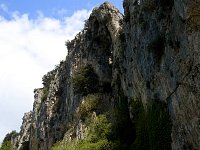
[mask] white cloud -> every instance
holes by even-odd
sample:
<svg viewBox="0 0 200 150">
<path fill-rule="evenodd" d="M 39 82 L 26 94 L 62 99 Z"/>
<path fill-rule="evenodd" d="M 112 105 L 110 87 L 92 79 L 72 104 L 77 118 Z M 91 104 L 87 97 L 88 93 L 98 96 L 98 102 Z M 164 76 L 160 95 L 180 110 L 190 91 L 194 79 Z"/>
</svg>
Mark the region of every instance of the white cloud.
<svg viewBox="0 0 200 150">
<path fill-rule="evenodd" d="M 5 12 L 8 12 L 8 9 L 6 5 L 4 4 L 0 4 L 0 9 Z"/>
<path fill-rule="evenodd" d="M 63 8 L 61 9 L 54 8 L 52 11 L 53 13 L 52 14 L 56 16 L 62 17 L 68 14 L 66 13 L 70 13 L 69 12 L 68 10 Z"/>
<path fill-rule="evenodd" d="M 41 79 L 44 74 L 54 68 L 55 65 L 59 63 L 59 61 L 65 59 L 67 52 L 65 45 L 65 40 L 71 40 L 83 27 L 84 22 L 83 21 L 87 19 L 91 11 L 83 10 L 75 12 L 72 16 L 64 18 L 61 20 L 54 18 L 50 18 L 46 17 L 40 12 L 35 20 L 29 18 L 29 14 L 21 14 L 18 12 L 10 12 L 12 19 L 8 20 L 0 15 L 0 142 L 6 133 L 12 130 L 18 130 L 22 122 L 21 118 L 22 118 L 24 113 L 32 109 L 33 99 L 33 92 L 34 88 L 41 87 Z M 1 10 L 8 11 L 7 7 L 1 3 L 0 8 Z"/>
</svg>

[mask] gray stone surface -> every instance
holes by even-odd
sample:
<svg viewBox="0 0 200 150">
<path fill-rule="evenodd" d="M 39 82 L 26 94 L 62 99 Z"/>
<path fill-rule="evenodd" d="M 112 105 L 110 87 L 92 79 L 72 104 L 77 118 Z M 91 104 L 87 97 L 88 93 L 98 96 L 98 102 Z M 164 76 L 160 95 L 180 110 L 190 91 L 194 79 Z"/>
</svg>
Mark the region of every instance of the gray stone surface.
<svg viewBox="0 0 200 150">
<path fill-rule="evenodd" d="M 121 13 L 113 6 L 107 2 L 94 9 L 87 22 L 84 29 L 75 37 L 75 39 L 67 43 L 68 53 L 66 60 L 60 63 L 60 64 L 54 71 L 55 76 L 53 76 L 49 86 L 48 91 L 47 98 L 43 101 L 43 95 L 45 91 L 45 88 L 35 90 L 35 99 L 33 107 L 33 116 L 29 119 L 33 120 L 29 129 L 31 131 L 22 133 L 28 136 L 30 143 L 30 150 L 50 150 L 53 144 L 58 141 L 63 139 L 68 140 L 72 138 L 78 139 L 82 139 L 87 129 L 82 121 L 75 118 L 74 115 L 78 110 L 79 103 L 82 99 L 82 97 L 74 93 L 73 90 L 72 78 L 78 67 L 86 65 L 91 65 L 98 76 L 101 86 L 105 83 L 111 86 L 112 74 L 112 63 L 113 55 L 114 51 L 118 51 L 121 46 L 119 38 L 119 33 L 121 30 L 122 21 L 123 17 Z M 104 99 L 108 99 L 109 95 L 105 94 Z M 20 139 L 21 144 L 24 139 Z"/>
<path fill-rule="evenodd" d="M 101 85 L 108 83 L 112 85 L 113 97 L 117 97 L 118 91 L 122 88 L 126 96 L 130 99 L 137 99 L 142 100 L 144 107 L 153 99 L 159 100 L 167 103 L 173 125 L 172 128 L 172 150 L 196 150 L 200 149 L 200 47 L 200 4 L 199 0 L 162 0 L 142 0 L 138 1 L 134 0 L 124 0 L 124 7 L 125 11 L 124 22 L 122 21 L 123 15 L 113 6 L 107 2 L 94 9 L 83 30 L 76 36 L 74 40 L 67 42 L 68 54 L 65 61 L 61 62 L 59 66 L 54 71 L 54 75 L 49 86 L 47 98 L 43 100 L 45 88 L 35 90 L 35 100 L 33 108 L 33 112 L 25 115 L 23 122 L 21 131 L 17 141 L 21 144 L 25 141 L 30 141 L 30 150 L 49 150 L 55 142 L 63 139 L 70 140 L 73 138 L 82 139 L 85 135 L 87 128 L 81 120 L 77 120 L 73 115 L 79 110 L 79 105 L 83 98 L 73 92 L 72 78 L 78 67 L 90 64 L 94 69 L 99 78 Z M 106 93 L 104 97 L 106 105 L 111 108 L 117 102 Z"/>
<path fill-rule="evenodd" d="M 124 53 L 125 58 L 124 63 L 126 70 L 124 73 L 124 79 L 125 89 L 127 96 L 142 100 L 145 106 L 151 99 L 158 99 L 161 101 L 165 101 L 168 105 L 173 123 L 172 138 L 172 149 L 176 150 L 191 149 L 200 149 L 200 130 L 199 126 L 200 112 L 200 103 L 199 99 L 200 89 L 199 71 L 200 35 L 199 25 L 200 13 L 199 9 L 200 9 L 199 1 L 179 0 L 170 1 L 172 2 L 171 8 L 164 5 L 163 7 L 159 0 L 150 0 L 151 4 L 144 0 L 140 5 L 135 5 L 131 0 L 127 0 L 124 2 L 125 10 L 125 16 L 131 16 L 127 20 L 124 26 L 126 37 L 127 48 Z"/>
</svg>

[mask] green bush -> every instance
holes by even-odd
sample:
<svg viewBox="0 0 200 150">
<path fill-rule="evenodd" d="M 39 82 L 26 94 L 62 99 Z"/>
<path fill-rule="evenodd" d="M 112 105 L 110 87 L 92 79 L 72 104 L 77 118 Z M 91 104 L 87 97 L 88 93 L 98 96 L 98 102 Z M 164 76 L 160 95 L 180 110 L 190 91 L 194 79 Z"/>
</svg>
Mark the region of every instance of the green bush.
<svg viewBox="0 0 200 150">
<path fill-rule="evenodd" d="M 84 140 L 76 141 L 74 140 L 66 142 L 59 142 L 53 146 L 52 150 L 117 150 L 118 144 L 119 143 L 115 142 L 109 141 L 109 138 L 108 138 L 111 132 L 111 124 L 108 120 L 106 116 L 107 115 L 100 115 L 95 118 L 96 119 L 91 120 L 89 124 L 88 125 L 88 131 L 87 135 Z"/>
<path fill-rule="evenodd" d="M 12 143 L 11 142 L 12 138 L 16 138 L 14 137 L 18 136 L 19 133 L 15 132 L 17 131 L 13 131 L 7 134 L 6 135 L 0 148 L 0 150 L 14 150 L 14 147 Z"/>
<path fill-rule="evenodd" d="M 43 92 L 41 100 L 43 102 L 47 100 L 47 97 L 49 92 L 47 87 L 44 87 L 43 90 Z"/>
<path fill-rule="evenodd" d="M 88 142 L 84 142 L 80 143 L 78 148 L 76 149 L 81 150 L 110 150 L 110 149 L 112 150 L 114 147 L 112 142 L 110 142 L 106 139 L 101 139 L 95 143 Z"/>
<path fill-rule="evenodd" d="M 79 107 L 79 112 L 77 112 L 78 118 L 81 118 L 83 120 L 91 113 L 97 109 L 98 105 L 100 100 L 99 101 L 99 96 L 97 95 L 90 94 L 83 98 L 83 100 Z"/>
<path fill-rule="evenodd" d="M 132 101 L 131 105 L 133 109 L 133 117 L 134 117 L 133 121 L 135 126 L 136 132 L 136 138 L 132 146 L 132 149 L 141 150 L 167 150 L 171 149 L 171 134 L 172 126 L 169 114 L 168 113 L 166 104 L 163 102 L 152 100 L 148 106 L 147 105 L 147 110 L 146 112 L 141 101 Z"/>
<path fill-rule="evenodd" d="M 74 92 L 77 94 L 81 94 L 79 95 L 85 96 L 89 94 L 97 93 L 99 88 L 99 80 L 97 75 L 94 71 L 94 70 L 91 65 L 85 65 L 87 66 L 80 67 L 75 73 L 72 79 L 73 86 L 74 88 Z"/>
<path fill-rule="evenodd" d="M 112 134 L 110 138 L 115 141 L 118 141 L 119 139 L 120 145 L 120 149 L 129 149 L 129 148 L 131 144 L 134 139 L 134 128 L 130 118 L 129 111 L 128 101 L 127 97 L 123 95 L 122 89 L 118 97 L 118 102 L 115 106 L 113 114 L 114 114 L 112 124 Z"/>
<path fill-rule="evenodd" d="M 142 102 L 137 100 L 136 101 L 132 100 L 131 103 L 133 119 L 133 123 L 135 130 L 135 139 L 131 147 L 131 149 L 138 150 L 148 150 L 149 148 L 149 144 L 148 135 L 147 126 L 146 115 Z"/>
<path fill-rule="evenodd" d="M 51 82 L 54 78 L 57 70 L 58 68 L 57 66 L 55 69 L 49 72 L 45 75 L 42 77 L 42 82 L 43 86 L 49 88 Z"/>
<path fill-rule="evenodd" d="M 11 141 L 11 139 L 16 137 L 17 135 L 18 137 L 19 132 L 18 134 L 15 130 L 7 134 L 6 135 L 3 141 L 3 142 L 10 141 Z"/>
<path fill-rule="evenodd" d="M 0 150 L 14 150 L 14 148 L 11 142 L 12 141 L 4 141 L 1 146 Z"/>
<path fill-rule="evenodd" d="M 108 149 L 112 150 L 113 148 L 113 150 L 117 149 L 118 143 L 113 142 L 109 141 L 109 137 L 111 133 L 111 129 L 112 125 L 111 124 L 108 120 L 106 116 L 107 115 L 100 115 L 92 121 L 91 122 L 89 126 L 89 129 L 87 137 L 79 143 L 78 148 L 78 149 L 83 150 L 110 150 Z"/>
<path fill-rule="evenodd" d="M 77 141 L 73 140 L 69 141 L 63 141 L 57 142 L 57 143 L 53 145 L 52 150 L 77 150 Z"/>
<path fill-rule="evenodd" d="M 163 102 L 158 101 L 154 100 L 148 107 L 147 112 L 147 116 L 148 132 L 149 138 L 150 150 L 158 150 L 162 149 L 163 150 L 167 150 L 171 149 L 171 135 L 172 125 L 171 121 L 167 108 L 166 104 Z"/>
</svg>

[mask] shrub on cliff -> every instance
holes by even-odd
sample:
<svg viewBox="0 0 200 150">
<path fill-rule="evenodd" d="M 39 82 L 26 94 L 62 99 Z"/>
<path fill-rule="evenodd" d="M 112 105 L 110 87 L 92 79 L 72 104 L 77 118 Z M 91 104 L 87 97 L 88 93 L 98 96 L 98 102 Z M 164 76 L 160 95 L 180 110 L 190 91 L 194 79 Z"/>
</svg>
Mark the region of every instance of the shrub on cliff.
<svg viewBox="0 0 200 150">
<path fill-rule="evenodd" d="M 148 128 L 147 126 L 149 138 L 150 150 L 158 150 L 162 149 L 163 150 L 167 150 L 171 149 L 171 134 L 172 126 L 169 114 L 167 108 L 166 104 L 157 100 L 153 100 L 149 106 L 148 104 L 147 115 L 147 122 Z"/>
<path fill-rule="evenodd" d="M 132 141 L 134 138 L 134 130 L 133 125 L 131 121 L 129 111 L 128 100 L 126 96 L 124 94 L 122 89 L 121 89 L 118 96 L 118 101 L 115 105 L 114 110 L 113 108 L 112 119 L 112 137 L 111 135 L 112 140 L 119 140 L 120 142 L 120 149 L 129 149 L 130 145 L 131 145 Z"/>
<path fill-rule="evenodd" d="M 42 82 L 43 86 L 49 88 L 51 82 L 54 78 L 58 67 L 56 66 L 57 67 L 53 70 L 49 72 L 42 77 Z"/>
<path fill-rule="evenodd" d="M 6 141 L 2 143 L 0 150 L 14 150 L 14 148 L 11 142 L 12 141 Z"/>
<path fill-rule="evenodd" d="M 6 135 L 0 148 L 0 150 L 14 150 L 13 144 L 11 142 L 12 138 L 14 138 L 19 134 L 15 131 L 13 131 L 11 132 Z"/>
<path fill-rule="evenodd" d="M 41 98 L 41 102 L 43 102 L 47 100 L 47 97 L 49 92 L 47 87 L 44 87 L 43 89 L 43 93 Z"/>
<path fill-rule="evenodd" d="M 11 141 L 11 139 L 16 137 L 18 134 L 15 130 L 7 134 L 6 135 L 3 141 L 3 142 L 10 141 Z"/>
<path fill-rule="evenodd" d="M 87 137 L 81 141 L 80 142 L 77 148 L 78 149 L 83 150 L 81 149 L 90 150 L 92 149 L 97 150 L 102 150 L 113 149 L 114 145 L 111 141 L 108 140 L 109 134 L 110 136 L 111 128 L 111 124 L 107 119 L 106 115 L 99 115 L 98 117 L 91 121 L 89 127 L 89 131 Z"/>
<path fill-rule="evenodd" d="M 78 69 L 75 73 L 72 79 L 74 89 L 74 93 L 79 94 L 83 96 L 85 96 L 89 94 L 97 93 L 98 91 L 99 84 L 99 80 L 97 75 L 94 71 L 94 70 L 91 65 L 87 65 L 79 68 Z"/>
<path fill-rule="evenodd" d="M 169 114 L 168 113 L 166 104 L 157 100 L 153 100 L 148 104 L 146 112 L 141 101 L 132 101 L 131 106 L 132 106 L 133 120 L 136 132 L 136 138 L 132 146 L 132 149 L 139 150 L 147 150 L 145 149 L 152 150 L 167 150 L 171 149 L 171 132 L 172 126 Z"/>
<path fill-rule="evenodd" d="M 109 138 L 111 131 L 111 124 L 108 120 L 106 116 L 107 115 L 100 115 L 93 119 L 92 119 L 88 125 L 88 132 L 86 137 L 82 140 L 76 141 L 74 140 L 66 142 L 62 141 L 63 142 L 59 142 L 53 146 L 52 150 L 117 150 L 118 144 L 117 142 L 113 142 L 109 140 Z"/>
<path fill-rule="evenodd" d="M 90 94 L 92 95 L 89 95 L 83 98 L 83 100 L 79 107 L 79 111 L 77 115 L 80 119 L 84 120 L 88 115 L 97 109 L 99 102 L 99 96 L 97 95 Z"/>
</svg>

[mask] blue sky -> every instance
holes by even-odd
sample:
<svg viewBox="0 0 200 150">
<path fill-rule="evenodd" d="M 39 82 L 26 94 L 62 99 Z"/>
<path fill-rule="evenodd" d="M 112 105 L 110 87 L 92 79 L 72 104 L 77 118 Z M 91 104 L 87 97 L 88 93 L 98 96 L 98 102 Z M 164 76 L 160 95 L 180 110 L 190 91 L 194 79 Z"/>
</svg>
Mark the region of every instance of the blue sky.
<svg viewBox="0 0 200 150">
<path fill-rule="evenodd" d="M 38 12 L 41 12 L 45 15 L 43 16 L 52 17 L 62 17 L 62 15 L 68 15 L 68 16 L 72 15 L 75 11 L 83 9 L 85 9 L 89 10 L 96 6 L 97 6 L 103 3 L 105 1 L 103 0 L 1 0 L 1 3 L 5 4 L 11 11 L 18 11 L 21 13 L 28 13 L 30 18 L 36 18 L 38 14 Z M 109 2 L 113 3 L 122 13 L 123 11 L 122 4 L 122 0 L 110 0 Z M 60 10 L 60 14 L 59 14 L 55 12 L 59 12 Z"/>
<path fill-rule="evenodd" d="M 1 0 L 0 3 L 0 142 L 4 138 L 5 134 L 13 130 L 19 131 L 22 121 L 23 114 L 33 109 L 32 108 L 34 99 L 33 90 L 42 86 L 41 82 L 42 76 L 55 67 L 55 65 L 65 58 L 67 54 L 67 50 L 65 46 L 65 41 L 72 40 L 77 33 L 84 27 L 84 21 L 88 18 L 92 8 L 99 5 L 105 1 L 101 0 L 28 0 Z M 109 1 L 122 11 L 122 0 L 111 0 Z"/>
</svg>

